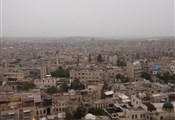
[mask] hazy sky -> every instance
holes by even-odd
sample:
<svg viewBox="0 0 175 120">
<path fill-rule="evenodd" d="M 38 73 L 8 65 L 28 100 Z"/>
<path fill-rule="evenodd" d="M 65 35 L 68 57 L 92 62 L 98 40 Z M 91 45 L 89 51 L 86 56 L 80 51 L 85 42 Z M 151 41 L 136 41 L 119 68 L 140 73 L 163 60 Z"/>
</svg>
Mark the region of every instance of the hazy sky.
<svg viewBox="0 0 175 120">
<path fill-rule="evenodd" d="M 109 37 L 139 37 L 162 36 L 173 36 L 174 32 L 174 5 L 175 7 L 174 0 L 2 0 L 2 26 L 2 36 L 16 36 L 20 37 L 35 36 L 50 36 L 57 37 L 68 36 L 86 36 Z"/>
</svg>

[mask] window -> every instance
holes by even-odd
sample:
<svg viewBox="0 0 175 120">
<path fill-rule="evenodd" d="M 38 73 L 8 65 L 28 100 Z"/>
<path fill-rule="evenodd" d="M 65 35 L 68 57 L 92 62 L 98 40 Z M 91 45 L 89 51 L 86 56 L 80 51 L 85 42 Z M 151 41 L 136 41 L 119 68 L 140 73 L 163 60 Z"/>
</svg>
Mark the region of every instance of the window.
<svg viewBox="0 0 175 120">
<path fill-rule="evenodd" d="M 143 118 L 145 118 L 145 114 L 143 114 Z"/>
<path fill-rule="evenodd" d="M 143 118 L 145 118 L 145 114 L 143 114 Z"/>
<path fill-rule="evenodd" d="M 132 115 L 132 119 L 134 119 L 134 115 Z"/>
<path fill-rule="evenodd" d="M 136 120 L 137 119 L 137 115 L 135 115 Z"/>
</svg>

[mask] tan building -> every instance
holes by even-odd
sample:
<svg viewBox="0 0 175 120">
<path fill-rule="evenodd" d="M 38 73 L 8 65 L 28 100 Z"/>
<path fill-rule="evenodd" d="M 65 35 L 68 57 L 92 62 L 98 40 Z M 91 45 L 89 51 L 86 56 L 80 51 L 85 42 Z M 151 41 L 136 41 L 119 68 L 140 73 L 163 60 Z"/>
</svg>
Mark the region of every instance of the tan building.
<svg viewBox="0 0 175 120">
<path fill-rule="evenodd" d="M 81 79 L 84 80 L 82 79 L 87 80 L 100 80 L 104 79 L 104 71 L 102 70 L 95 70 L 87 69 L 83 69 L 81 70 L 71 70 L 70 73 L 70 78 L 73 79 Z"/>
<path fill-rule="evenodd" d="M 117 55 L 112 55 L 114 56 L 109 56 L 109 61 L 112 65 L 116 65 L 117 63 Z"/>
<path fill-rule="evenodd" d="M 141 65 L 139 61 L 132 62 L 128 61 L 127 64 L 127 74 L 129 78 L 136 79 L 140 78 L 140 74 L 142 70 Z"/>
<path fill-rule="evenodd" d="M 99 99 L 101 100 L 97 100 L 93 101 L 92 106 L 98 109 L 102 109 L 110 107 L 109 106 L 109 104 L 113 104 L 113 101 L 110 99 Z"/>
<path fill-rule="evenodd" d="M 45 88 L 45 89 L 52 86 L 56 86 L 57 84 L 57 79 L 56 78 L 48 77 L 47 78 L 39 79 L 34 80 L 34 84 L 35 84 L 37 88 Z"/>
<path fill-rule="evenodd" d="M 153 83 L 151 88 L 151 92 L 152 94 L 161 93 L 168 92 L 169 88 L 169 86 L 165 84 L 165 85 L 158 83 Z"/>
<path fill-rule="evenodd" d="M 4 69 L 3 74 L 3 80 L 10 82 L 18 82 L 23 80 L 24 79 L 24 75 L 23 71 L 20 70 L 15 68 L 6 68 L 8 69 Z"/>
</svg>

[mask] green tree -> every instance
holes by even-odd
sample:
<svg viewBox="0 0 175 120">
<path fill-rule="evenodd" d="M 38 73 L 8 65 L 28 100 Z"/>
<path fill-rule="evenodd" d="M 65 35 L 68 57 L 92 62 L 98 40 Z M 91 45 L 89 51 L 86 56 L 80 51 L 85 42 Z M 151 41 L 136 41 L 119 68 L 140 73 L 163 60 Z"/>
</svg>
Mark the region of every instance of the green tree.
<svg viewBox="0 0 175 120">
<path fill-rule="evenodd" d="M 108 90 L 108 85 L 106 81 L 105 80 L 102 88 L 101 91 L 101 99 L 105 99 L 105 95 L 104 92 Z"/>
<path fill-rule="evenodd" d="M 105 97 L 106 97 L 104 93 L 105 91 L 102 87 L 101 92 L 101 96 L 100 94 L 101 99 L 105 99 Z"/>
<path fill-rule="evenodd" d="M 74 120 L 74 118 L 75 114 L 74 116 L 75 110 L 74 112 L 73 107 L 68 106 L 68 109 L 67 107 L 65 111 L 66 115 L 66 120 Z"/>
<path fill-rule="evenodd" d="M 104 81 L 103 88 L 101 89 L 108 90 L 108 85 L 106 81 Z"/>
<path fill-rule="evenodd" d="M 58 91 L 57 87 L 53 86 L 52 86 L 48 88 L 47 89 L 47 93 L 52 94 L 58 93 Z"/>
<path fill-rule="evenodd" d="M 71 84 L 71 88 L 75 90 L 80 90 L 85 89 L 85 85 L 80 82 L 79 79 L 74 79 L 72 83 Z"/>
<path fill-rule="evenodd" d="M 174 73 L 171 77 L 172 80 L 175 80 L 175 75 Z"/>
<path fill-rule="evenodd" d="M 126 66 L 126 62 L 121 59 L 122 60 L 117 60 L 117 66 L 122 66 L 120 67 Z"/>
<path fill-rule="evenodd" d="M 90 109 L 89 107 L 88 113 L 90 113 L 94 115 L 105 115 L 105 113 L 103 109 L 99 109 L 92 107 Z"/>
<path fill-rule="evenodd" d="M 103 61 L 102 56 L 101 54 L 98 54 L 97 58 L 97 62 L 102 62 Z"/>
<path fill-rule="evenodd" d="M 61 84 L 60 88 L 60 92 L 68 92 L 69 87 L 66 83 L 62 83 L 64 84 Z"/>
<path fill-rule="evenodd" d="M 78 106 L 74 114 L 74 118 L 79 119 L 80 119 L 85 116 L 86 112 L 87 111 L 85 107 L 81 106 Z"/>
<path fill-rule="evenodd" d="M 124 75 L 118 74 L 114 77 L 117 79 L 120 79 L 122 83 L 123 82 L 124 83 L 129 81 L 129 78 L 127 77 L 122 76 Z"/>
<path fill-rule="evenodd" d="M 19 90 L 23 90 L 28 91 L 30 89 L 34 89 L 36 87 L 34 83 L 31 81 L 26 81 L 24 82 L 20 85 L 18 87 Z"/>
<path fill-rule="evenodd" d="M 54 77 L 58 77 L 56 78 L 60 77 L 64 77 L 68 78 L 69 76 L 69 71 L 65 70 L 61 67 L 58 68 L 58 69 L 53 72 L 51 72 L 51 76 Z"/>
<path fill-rule="evenodd" d="M 150 74 L 146 72 L 142 72 L 141 74 L 141 78 L 145 78 L 146 80 L 150 80 L 151 79 L 151 75 Z"/>
<path fill-rule="evenodd" d="M 165 71 L 162 78 L 164 79 L 162 80 L 169 80 L 171 77 L 170 72 L 166 71 L 166 73 Z"/>
<path fill-rule="evenodd" d="M 121 79 L 121 74 L 117 74 L 116 77 L 116 79 Z"/>
<path fill-rule="evenodd" d="M 122 80 L 120 81 L 124 83 L 129 82 L 129 78 L 127 77 L 126 77 Z"/>
</svg>

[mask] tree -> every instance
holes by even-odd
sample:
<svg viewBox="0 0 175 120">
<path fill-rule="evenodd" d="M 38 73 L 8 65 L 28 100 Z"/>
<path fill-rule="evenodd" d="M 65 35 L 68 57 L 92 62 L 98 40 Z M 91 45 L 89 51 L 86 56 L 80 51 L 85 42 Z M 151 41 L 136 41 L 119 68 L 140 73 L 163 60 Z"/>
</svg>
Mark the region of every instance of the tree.
<svg viewBox="0 0 175 120">
<path fill-rule="evenodd" d="M 18 89 L 23 90 L 29 91 L 27 90 L 32 89 L 36 87 L 34 83 L 31 81 L 27 81 L 23 82 L 19 87 L 18 85 Z"/>
<path fill-rule="evenodd" d="M 103 88 L 101 89 L 108 90 L 108 85 L 106 81 L 104 81 Z"/>
<path fill-rule="evenodd" d="M 124 77 L 122 74 L 118 74 L 114 77 L 117 79 L 120 79 L 121 82 L 124 83 L 129 81 L 129 78 L 128 77 Z"/>
<path fill-rule="evenodd" d="M 68 106 L 65 111 L 66 115 L 66 120 L 74 120 L 74 118 L 75 114 L 74 116 L 75 111 L 73 110 L 73 106 Z"/>
<path fill-rule="evenodd" d="M 105 95 L 104 92 L 108 90 L 108 85 L 106 81 L 105 80 L 102 88 L 101 91 L 101 99 L 105 99 Z"/>
<path fill-rule="evenodd" d="M 60 92 L 68 92 L 69 87 L 66 83 L 62 83 L 64 84 L 61 84 L 60 88 Z"/>
<path fill-rule="evenodd" d="M 171 77 L 172 80 L 175 80 L 175 75 L 174 73 Z"/>
<path fill-rule="evenodd" d="M 104 93 L 105 91 L 102 87 L 101 92 L 101 97 L 100 95 L 101 99 L 105 99 L 105 97 L 106 97 Z"/>
<path fill-rule="evenodd" d="M 166 71 L 166 73 L 165 71 L 162 78 L 164 79 L 162 80 L 169 80 L 171 77 L 170 72 Z"/>
<path fill-rule="evenodd" d="M 48 88 L 47 89 L 47 93 L 52 94 L 58 93 L 58 91 L 57 87 L 53 86 L 52 86 Z"/>
<path fill-rule="evenodd" d="M 92 107 L 90 109 L 89 107 L 88 113 L 90 113 L 94 115 L 105 115 L 105 113 L 103 109 L 99 109 Z"/>
<path fill-rule="evenodd" d="M 79 119 L 80 119 L 85 116 L 86 112 L 87 111 L 85 107 L 81 106 L 78 106 L 74 114 L 74 118 Z"/>
<path fill-rule="evenodd" d="M 122 60 L 117 60 L 117 66 L 122 66 L 120 67 L 126 66 L 126 62 L 121 59 Z"/>
<path fill-rule="evenodd" d="M 146 80 L 150 80 L 151 79 L 151 75 L 150 74 L 146 72 L 142 72 L 141 74 L 141 78 L 145 78 Z"/>
<path fill-rule="evenodd" d="M 116 79 L 121 79 L 121 74 L 118 73 L 116 76 Z"/>
<path fill-rule="evenodd" d="M 74 79 L 72 83 L 71 84 L 71 88 L 75 90 L 80 90 L 85 89 L 85 85 L 80 82 L 79 79 Z"/>
<path fill-rule="evenodd" d="M 97 62 L 102 62 L 103 60 L 102 61 L 102 56 L 103 55 L 99 54 L 98 53 Z"/>
<path fill-rule="evenodd" d="M 52 72 L 51 73 L 52 78 L 53 77 L 58 77 L 56 78 L 61 77 L 67 77 L 68 79 L 69 75 L 69 71 L 65 70 L 61 67 L 59 67 L 56 71 Z"/>
</svg>

